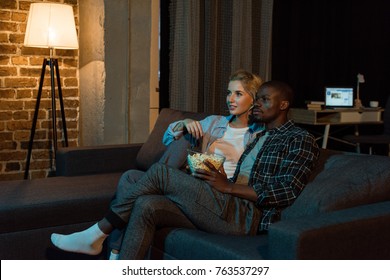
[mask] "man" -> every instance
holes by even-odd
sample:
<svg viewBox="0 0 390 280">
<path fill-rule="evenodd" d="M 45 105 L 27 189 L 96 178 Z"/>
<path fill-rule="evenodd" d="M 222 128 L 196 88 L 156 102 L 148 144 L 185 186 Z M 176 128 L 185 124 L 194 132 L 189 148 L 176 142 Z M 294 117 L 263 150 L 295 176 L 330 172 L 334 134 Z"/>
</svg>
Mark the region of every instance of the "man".
<svg viewBox="0 0 390 280">
<path fill-rule="evenodd" d="M 143 259 L 152 241 L 156 223 L 163 219 L 166 226 L 194 227 L 208 232 L 241 235 L 253 235 L 268 230 L 269 225 L 279 219 L 282 210 L 293 203 L 304 187 L 319 153 L 314 137 L 304 130 L 295 126 L 288 118 L 288 112 L 293 99 L 292 89 L 286 84 L 278 81 L 270 81 L 263 84 L 256 96 L 256 103 L 252 113 L 254 121 L 264 123 L 266 127 L 246 149 L 240 159 L 233 178 L 228 180 L 223 170 L 217 170 L 209 163 L 210 172 L 199 170 L 192 176 L 162 164 L 154 164 L 138 182 L 127 187 L 126 196 L 121 195 L 112 205 L 107 215 L 93 226 L 83 231 L 68 235 L 52 234 L 52 244 L 63 250 L 88 254 L 97 254 L 101 252 L 104 240 L 114 228 L 123 228 L 128 224 L 126 239 L 120 252 L 120 258 L 135 259 Z M 150 215 L 149 210 L 159 203 L 159 198 L 169 199 L 169 207 L 165 207 L 166 215 Z"/>
</svg>

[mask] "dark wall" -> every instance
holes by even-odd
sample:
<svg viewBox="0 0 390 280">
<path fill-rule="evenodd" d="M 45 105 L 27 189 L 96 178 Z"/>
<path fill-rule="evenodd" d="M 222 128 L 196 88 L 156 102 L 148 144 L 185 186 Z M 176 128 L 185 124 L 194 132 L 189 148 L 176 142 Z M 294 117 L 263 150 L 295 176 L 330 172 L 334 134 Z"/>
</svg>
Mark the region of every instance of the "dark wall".
<svg viewBox="0 0 390 280">
<path fill-rule="evenodd" d="M 283 80 L 290 83 L 296 92 L 296 100 L 295 107 L 304 107 L 304 100 L 324 100 L 323 91 L 325 86 L 353 86 L 356 94 L 357 73 L 363 74 L 365 78 L 365 83 L 360 85 L 360 98 L 367 107 L 369 100 L 380 100 L 380 106 L 384 106 L 387 97 L 390 93 L 389 83 L 390 79 L 390 1 L 384 0 L 374 0 L 370 1 L 362 0 L 274 0 L 272 78 Z"/>
</svg>

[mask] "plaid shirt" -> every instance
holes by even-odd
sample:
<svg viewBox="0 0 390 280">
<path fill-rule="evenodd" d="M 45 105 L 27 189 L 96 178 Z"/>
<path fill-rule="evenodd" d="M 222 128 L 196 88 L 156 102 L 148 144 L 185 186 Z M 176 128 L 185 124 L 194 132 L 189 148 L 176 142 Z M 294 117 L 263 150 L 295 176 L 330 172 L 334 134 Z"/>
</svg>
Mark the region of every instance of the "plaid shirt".
<svg viewBox="0 0 390 280">
<path fill-rule="evenodd" d="M 262 216 L 259 225 L 259 231 L 267 230 L 270 224 L 280 219 L 281 211 L 293 203 L 304 187 L 307 182 L 310 173 L 319 154 L 319 150 L 317 145 L 313 136 L 306 131 L 298 127 L 290 120 L 283 125 L 274 129 L 268 131 L 268 135 L 257 156 L 253 165 L 250 175 L 248 185 L 254 188 L 258 198 L 256 204 L 262 211 Z M 256 144 L 260 138 L 267 131 L 263 131 L 257 135 L 256 139 L 251 143 L 247 147 L 240 159 L 234 175 L 231 179 L 232 182 L 236 182 L 242 162 Z"/>
</svg>

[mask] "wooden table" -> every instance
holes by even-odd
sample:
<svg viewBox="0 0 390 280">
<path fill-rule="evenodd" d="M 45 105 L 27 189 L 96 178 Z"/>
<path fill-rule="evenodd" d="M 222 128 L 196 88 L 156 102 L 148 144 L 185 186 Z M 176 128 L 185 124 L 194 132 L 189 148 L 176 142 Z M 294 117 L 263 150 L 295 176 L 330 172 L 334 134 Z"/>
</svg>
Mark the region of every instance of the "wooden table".
<svg viewBox="0 0 390 280">
<path fill-rule="evenodd" d="M 317 125 L 321 125 L 325 126 L 323 135 L 315 140 L 322 139 L 322 148 L 326 149 L 327 145 L 328 139 L 331 138 L 344 143 L 347 143 L 347 141 L 337 138 L 329 136 L 331 125 L 355 125 L 355 134 L 358 135 L 358 125 L 365 124 L 383 124 L 382 114 L 384 110 L 383 108 L 370 108 L 352 109 L 348 108 L 342 109 L 309 110 L 304 108 L 291 108 L 288 117 L 298 124 Z"/>
</svg>

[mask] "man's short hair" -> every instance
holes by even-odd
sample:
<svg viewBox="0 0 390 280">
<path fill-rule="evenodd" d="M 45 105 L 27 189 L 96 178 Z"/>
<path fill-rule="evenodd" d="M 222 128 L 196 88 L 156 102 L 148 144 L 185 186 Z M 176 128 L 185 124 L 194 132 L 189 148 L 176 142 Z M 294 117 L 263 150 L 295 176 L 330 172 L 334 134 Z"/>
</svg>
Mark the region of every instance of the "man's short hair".
<svg viewBox="0 0 390 280">
<path fill-rule="evenodd" d="M 294 93 L 291 87 L 286 83 L 281 81 L 276 80 L 272 80 L 264 83 L 263 83 L 259 89 L 259 92 L 263 90 L 262 89 L 271 87 L 272 88 L 276 90 L 282 95 L 283 99 L 287 100 L 289 103 L 289 107 L 291 107 L 294 100 Z"/>
</svg>

